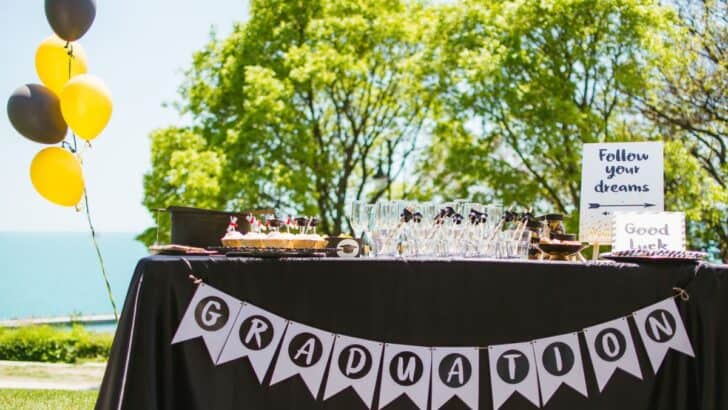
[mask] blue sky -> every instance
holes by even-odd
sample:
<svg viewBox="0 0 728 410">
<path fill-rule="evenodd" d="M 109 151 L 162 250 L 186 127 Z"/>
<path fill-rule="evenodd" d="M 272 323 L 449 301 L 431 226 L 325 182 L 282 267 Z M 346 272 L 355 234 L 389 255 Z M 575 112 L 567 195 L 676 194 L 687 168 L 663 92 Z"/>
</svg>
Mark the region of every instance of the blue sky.
<svg viewBox="0 0 728 410">
<path fill-rule="evenodd" d="M 109 232 L 138 232 L 153 223 L 142 204 L 142 176 L 149 168 L 149 133 L 153 128 L 182 123 L 173 108 L 163 108 L 161 103 L 175 100 L 177 89 L 183 80 L 182 71 L 190 65 L 192 53 L 208 42 L 211 26 L 222 36 L 229 33 L 234 22 L 247 20 L 248 0 L 97 0 L 97 17 L 91 28 L 80 41 L 88 56 L 89 72 L 104 79 L 113 96 L 114 110 L 111 120 L 105 131 L 95 140 L 93 148 L 84 155 L 85 178 L 97 230 Z M 29 180 L 29 165 L 35 153 L 44 147 L 20 136 L 9 123 L 4 105 L 15 88 L 26 83 L 39 83 L 34 66 L 34 56 L 38 44 L 52 33 L 45 17 L 42 0 L 3 0 L 0 9 L 0 56 L 0 87 L 3 99 L 3 109 L 0 118 L 0 231 L 85 231 L 87 227 L 84 214 L 48 203 L 35 192 Z"/>
</svg>

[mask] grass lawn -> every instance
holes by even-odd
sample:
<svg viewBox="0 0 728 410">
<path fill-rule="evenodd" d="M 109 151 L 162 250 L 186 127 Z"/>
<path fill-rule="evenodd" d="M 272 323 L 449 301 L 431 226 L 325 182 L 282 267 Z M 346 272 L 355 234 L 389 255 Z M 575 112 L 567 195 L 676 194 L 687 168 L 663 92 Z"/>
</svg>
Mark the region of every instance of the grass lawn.
<svg viewBox="0 0 728 410">
<path fill-rule="evenodd" d="M 98 392 L 96 391 L 73 391 L 51 390 L 28 390 L 0 389 L 0 409 L 7 410 L 80 410 L 93 409 Z"/>
</svg>

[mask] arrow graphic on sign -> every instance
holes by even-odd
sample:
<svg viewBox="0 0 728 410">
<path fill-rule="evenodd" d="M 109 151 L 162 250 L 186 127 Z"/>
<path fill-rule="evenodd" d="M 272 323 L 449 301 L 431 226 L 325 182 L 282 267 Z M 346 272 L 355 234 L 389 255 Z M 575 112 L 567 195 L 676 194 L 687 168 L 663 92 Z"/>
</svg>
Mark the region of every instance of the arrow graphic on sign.
<svg viewBox="0 0 728 410">
<path fill-rule="evenodd" d="M 593 203 L 589 203 L 589 209 L 594 209 L 612 207 L 642 207 L 646 208 L 655 206 L 656 205 L 651 203 L 635 204 L 605 204 Z"/>
</svg>

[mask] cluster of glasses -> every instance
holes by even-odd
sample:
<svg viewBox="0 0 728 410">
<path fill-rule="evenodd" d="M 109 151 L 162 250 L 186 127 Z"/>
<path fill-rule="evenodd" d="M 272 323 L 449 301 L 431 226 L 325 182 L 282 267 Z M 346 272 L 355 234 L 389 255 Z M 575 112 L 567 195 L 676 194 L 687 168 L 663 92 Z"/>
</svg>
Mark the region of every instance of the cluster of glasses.
<svg viewBox="0 0 728 410">
<path fill-rule="evenodd" d="M 361 238 L 370 250 L 370 256 L 383 257 L 401 256 L 410 258 L 423 257 L 470 257 L 507 259 L 527 259 L 532 236 L 526 227 L 527 214 L 519 214 L 504 210 L 502 206 L 494 204 L 482 204 L 459 200 L 448 202 L 418 202 L 397 200 L 395 201 L 382 201 L 372 204 L 361 201 L 353 201 L 349 207 L 349 220 L 355 234 Z"/>
</svg>

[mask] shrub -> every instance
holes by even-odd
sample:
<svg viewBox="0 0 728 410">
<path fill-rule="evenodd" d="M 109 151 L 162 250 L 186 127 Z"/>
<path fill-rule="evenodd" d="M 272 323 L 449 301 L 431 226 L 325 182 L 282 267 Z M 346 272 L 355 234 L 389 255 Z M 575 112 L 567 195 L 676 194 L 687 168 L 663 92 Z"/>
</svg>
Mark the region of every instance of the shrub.
<svg viewBox="0 0 728 410">
<path fill-rule="evenodd" d="M 76 363 L 79 359 L 104 360 L 109 356 L 113 335 L 89 332 L 79 325 L 73 325 L 69 331 L 48 326 L 31 326 L 11 329 L 7 328 L 0 328 L 0 360 L 55 362 Z"/>
</svg>

